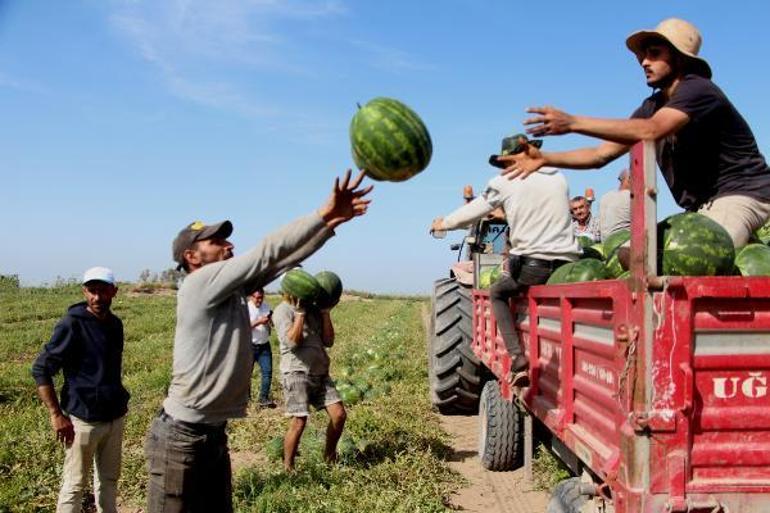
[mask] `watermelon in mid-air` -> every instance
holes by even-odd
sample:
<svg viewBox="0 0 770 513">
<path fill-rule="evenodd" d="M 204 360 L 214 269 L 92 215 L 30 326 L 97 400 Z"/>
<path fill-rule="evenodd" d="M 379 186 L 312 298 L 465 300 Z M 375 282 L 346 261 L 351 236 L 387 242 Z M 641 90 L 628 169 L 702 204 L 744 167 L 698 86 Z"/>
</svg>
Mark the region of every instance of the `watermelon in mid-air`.
<svg viewBox="0 0 770 513">
<path fill-rule="evenodd" d="M 380 97 L 372 100 L 358 110 L 350 123 L 350 136 L 353 158 L 359 169 L 363 169 L 368 176 L 376 180 L 397 182 L 406 180 L 416 175 L 427 167 L 432 155 L 432 142 L 426 127 L 418 115 L 411 109 L 400 101 L 390 98 Z"/>
</svg>

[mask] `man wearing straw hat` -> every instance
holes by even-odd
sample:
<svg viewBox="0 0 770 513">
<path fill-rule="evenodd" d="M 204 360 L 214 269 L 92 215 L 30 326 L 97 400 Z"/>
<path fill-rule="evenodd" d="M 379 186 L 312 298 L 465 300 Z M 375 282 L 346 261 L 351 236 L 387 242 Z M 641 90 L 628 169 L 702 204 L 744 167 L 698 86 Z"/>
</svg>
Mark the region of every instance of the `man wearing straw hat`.
<svg viewBox="0 0 770 513">
<path fill-rule="evenodd" d="M 524 121 L 530 134 L 537 136 L 577 133 L 603 139 L 599 146 L 563 152 L 542 152 L 531 146 L 521 153 L 500 158 L 508 166 L 502 173 L 510 178 L 525 177 L 543 166 L 579 169 L 599 168 L 621 156 L 640 140 L 655 140 L 657 162 L 676 202 L 685 210 L 700 212 L 721 224 L 730 234 L 736 247 L 745 245 L 753 231 L 762 226 L 770 216 L 770 170 L 747 123 L 725 95 L 711 80 L 712 72 L 708 62 L 698 55 L 701 44 L 701 35 L 695 26 L 681 19 L 670 18 L 663 21 L 653 30 L 636 31 L 627 38 L 626 45 L 636 56 L 645 74 L 647 84 L 655 90 L 628 119 L 603 119 L 572 115 L 551 107 L 531 108 L 527 111 L 536 115 Z"/>
</svg>

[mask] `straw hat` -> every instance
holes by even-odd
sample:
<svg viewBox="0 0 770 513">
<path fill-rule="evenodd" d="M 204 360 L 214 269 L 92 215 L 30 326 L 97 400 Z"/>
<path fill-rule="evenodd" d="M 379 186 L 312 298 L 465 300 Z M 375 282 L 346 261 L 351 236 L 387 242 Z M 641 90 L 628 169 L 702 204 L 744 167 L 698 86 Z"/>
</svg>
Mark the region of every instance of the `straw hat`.
<svg viewBox="0 0 770 513">
<path fill-rule="evenodd" d="M 659 23 L 654 30 L 643 30 L 632 33 L 626 40 L 626 46 L 640 58 L 643 54 L 643 48 L 646 40 L 652 37 L 662 38 L 672 45 L 678 52 L 689 59 L 692 63 L 694 72 L 706 78 L 711 78 L 712 74 L 710 67 L 706 60 L 698 56 L 702 41 L 700 33 L 696 27 L 687 21 L 676 18 L 669 18 Z"/>
</svg>

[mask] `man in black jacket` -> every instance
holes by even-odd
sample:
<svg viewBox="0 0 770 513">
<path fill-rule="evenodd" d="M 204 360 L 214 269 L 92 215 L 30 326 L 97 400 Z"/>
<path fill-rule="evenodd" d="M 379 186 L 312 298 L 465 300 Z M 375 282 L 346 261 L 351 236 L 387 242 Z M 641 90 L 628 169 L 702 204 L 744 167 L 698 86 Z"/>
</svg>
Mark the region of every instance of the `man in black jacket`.
<svg viewBox="0 0 770 513">
<path fill-rule="evenodd" d="M 117 481 L 120 473 L 122 436 L 129 395 L 121 381 L 124 338 L 122 321 L 110 312 L 111 302 L 118 291 L 112 271 L 103 267 L 95 267 L 85 271 L 82 288 L 86 301 L 72 305 L 54 329 L 53 335 L 33 364 L 32 374 L 37 384 L 38 394 L 49 411 L 51 424 L 57 438 L 65 447 L 64 472 L 56 513 L 80 512 L 82 497 L 92 463 L 95 463 L 94 488 L 98 511 L 102 513 L 116 513 Z M 59 400 L 54 389 L 52 377 L 62 369 L 64 381 Z"/>
</svg>

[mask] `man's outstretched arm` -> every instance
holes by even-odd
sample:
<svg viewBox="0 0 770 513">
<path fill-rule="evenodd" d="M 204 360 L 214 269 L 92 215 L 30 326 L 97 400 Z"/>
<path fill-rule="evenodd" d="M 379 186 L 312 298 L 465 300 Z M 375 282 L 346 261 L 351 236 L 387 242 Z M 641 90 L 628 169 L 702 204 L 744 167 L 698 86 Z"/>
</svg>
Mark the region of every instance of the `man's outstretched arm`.
<svg viewBox="0 0 770 513">
<path fill-rule="evenodd" d="M 521 153 L 498 157 L 498 160 L 508 166 L 500 173 L 510 179 L 518 177 L 524 178 L 545 166 L 550 166 L 567 169 L 595 169 L 603 166 L 628 152 L 630 146 L 612 142 L 606 141 L 595 147 L 585 148 L 562 152 L 542 152 L 531 144 Z"/>
<path fill-rule="evenodd" d="M 549 135 L 560 135 L 570 133 L 578 133 L 625 145 L 631 145 L 641 140 L 656 140 L 676 132 L 689 122 L 689 116 L 682 111 L 672 108 L 664 107 L 659 110 L 650 118 L 614 119 L 592 118 L 594 117 L 572 115 L 551 107 L 534 107 L 526 111 L 536 115 L 525 120 L 524 124 L 528 126 L 527 132 L 537 137 Z"/>
</svg>

